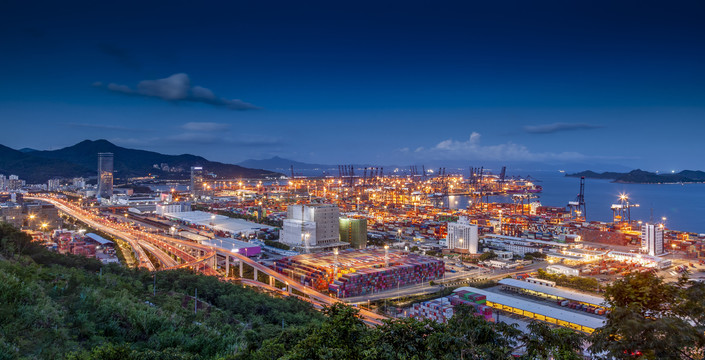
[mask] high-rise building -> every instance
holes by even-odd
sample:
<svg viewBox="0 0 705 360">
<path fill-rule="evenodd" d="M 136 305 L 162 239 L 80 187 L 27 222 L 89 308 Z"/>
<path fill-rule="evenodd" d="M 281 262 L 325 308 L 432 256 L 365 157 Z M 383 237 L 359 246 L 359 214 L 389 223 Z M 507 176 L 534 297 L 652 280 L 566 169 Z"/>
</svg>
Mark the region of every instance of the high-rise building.
<svg viewBox="0 0 705 360">
<path fill-rule="evenodd" d="M 280 241 L 300 250 L 309 251 L 319 251 L 328 250 L 337 247 L 345 247 L 349 244 L 340 241 L 339 226 L 339 210 L 337 206 L 332 204 L 310 204 L 306 205 L 290 205 L 287 210 L 287 219 L 284 220 Z"/>
<path fill-rule="evenodd" d="M 108 199 L 112 196 L 113 192 L 113 170 L 114 160 L 113 153 L 98 153 L 98 185 L 97 198 L 103 198 Z"/>
<path fill-rule="evenodd" d="M 58 179 L 49 179 L 47 183 L 47 190 L 50 191 L 55 191 L 59 190 L 60 186 L 60 180 Z"/>
<path fill-rule="evenodd" d="M 460 216 L 458 222 L 450 222 L 448 223 L 446 240 L 448 249 L 452 250 L 459 249 L 467 250 L 470 254 L 478 254 L 478 244 L 479 240 L 478 233 L 478 226 L 470 223 L 467 217 Z"/>
<path fill-rule="evenodd" d="M 204 171 L 202 167 L 198 166 L 191 166 L 191 176 L 189 190 L 192 196 L 197 196 L 201 195 L 205 192 L 203 188 L 204 182 Z"/>
<path fill-rule="evenodd" d="M 364 249 L 367 245 L 367 219 L 357 219 L 355 218 L 339 217 L 339 225 L 340 241 L 346 242 L 350 244 L 351 248 L 358 249 Z"/>
<path fill-rule="evenodd" d="M 5 175 L 4 174 L 0 174 L 0 191 L 5 191 L 7 186 L 6 185 L 7 179 Z"/>
<path fill-rule="evenodd" d="M 652 256 L 662 255 L 664 252 L 664 247 L 663 226 L 659 224 L 652 224 L 646 223 L 642 226 L 641 241 L 642 249 L 648 254 Z"/>
</svg>

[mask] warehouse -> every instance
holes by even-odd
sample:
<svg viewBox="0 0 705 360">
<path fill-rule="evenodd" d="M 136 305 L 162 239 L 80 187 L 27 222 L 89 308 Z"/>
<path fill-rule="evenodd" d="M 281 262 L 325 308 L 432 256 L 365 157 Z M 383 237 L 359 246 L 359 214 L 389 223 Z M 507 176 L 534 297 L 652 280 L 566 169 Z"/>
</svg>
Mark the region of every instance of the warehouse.
<svg viewBox="0 0 705 360">
<path fill-rule="evenodd" d="M 605 320 L 598 317 L 554 307 L 540 304 L 515 297 L 491 292 L 480 289 L 469 287 L 461 287 L 456 291 L 467 291 L 472 292 L 486 296 L 486 304 L 493 308 L 526 317 L 533 320 L 537 320 L 568 328 L 590 334 L 599 328 L 605 325 Z"/>
<path fill-rule="evenodd" d="M 605 308 L 603 297 L 596 296 L 572 291 L 565 289 L 542 285 L 514 279 L 503 279 L 498 282 L 502 289 L 528 295 L 535 296 L 545 299 L 554 301 L 565 300 L 597 308 Z"/>
<path fill-rule="evenodd" d="M 243 234 L 250 235 L 255 234 L 260 231 L 264 231 L 273 230 L 274 228 L 269 226 L 247 221 L 243 219 L 232 218 L 225 216 L 212 214 L 207 212 L 199 211 L 185 211 L 187 212 L 167 213 L 163 216 L 169 219 L 181 221 L 187 224 L 192 224 L 201 226 L 205 226 L 213 230 L 225 232 L 232 234 Z"/>
</svg>

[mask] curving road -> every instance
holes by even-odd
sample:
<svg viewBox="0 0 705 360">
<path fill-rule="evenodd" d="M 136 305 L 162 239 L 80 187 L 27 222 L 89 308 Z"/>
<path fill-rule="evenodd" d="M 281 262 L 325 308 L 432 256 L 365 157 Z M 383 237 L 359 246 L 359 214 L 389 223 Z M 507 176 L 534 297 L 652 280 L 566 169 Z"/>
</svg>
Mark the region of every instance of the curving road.
<svg viewBox="0 0 705 360">
<path fill-rule="evenodd" d="M 248 265 L 260 272 L 285 284 L 288 290 L 285 295 L 298 297 L 313 304 L 317 308 L 327 305 L 345 302 L 321 293 L 265 266 L 241 254 L 222 249 L 161 235 L 136 230 L 125 224 L 119 224 L 110 222 L 98 215 L 56 198 L 40 196 L 29 196 L 25 198 L 49 202 L 65 213 L 80 220 L 97 229 L 126 240 L 130 244 L 138 259 L 140 267 L 155 270 L 141 245 L 148 249 L 152 248 L 152 253 L 162 262 L 168 262 L 167 258 L 171 259 L 164 251 L 172 253 L 186 262 L 180 265 L 175 264 L 167 268 L 192 268 L 207 275 L 220 276 L 215 269 L 216 255 L 228 257 Z M 362 320 L 371 325 L 381 325 L 382 321 L 389 318 L 367 310 L 359 309 Z M 244 284 L 274 291 L 281 291 L 255 280 L 245 279 L 240 279 Z M 296 290 L 305 296 L 292 294 L 290 290 Z"/>
</svg>

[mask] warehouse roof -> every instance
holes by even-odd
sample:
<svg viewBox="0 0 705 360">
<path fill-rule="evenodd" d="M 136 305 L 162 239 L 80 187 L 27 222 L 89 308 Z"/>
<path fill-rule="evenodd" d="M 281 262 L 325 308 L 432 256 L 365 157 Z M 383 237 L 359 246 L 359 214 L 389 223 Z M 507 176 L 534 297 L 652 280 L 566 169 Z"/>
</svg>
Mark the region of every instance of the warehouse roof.
<svg viewBox="0 0 705 360">
<path fill-rule="evenodd" d="M 94 233 L 87 233 L 86 236 L 97 242 L 102 245 L 111 244 L 113 244 L 113 241 L 108 240 Z"/>
<path fill-rule="evenodd" d="M 232 218 L 225 216 L 212 214 L 207 212 L 199 211 L 187 211 L 189 212 L 168 213 L 164 214 L 165 217 L 178 219 L 186 222 L 203 226 L 207 226 L 213 229 L 228 232 L 235 234 L 240 233 L 253 233 L 260 230 L 275 229 L 272 227 L 252 222 L 242 219 Z"/>
<path fill-rule="evenodd" d="M 602 297 L 590 295 L 564 289 L 553 287 L 545 286 L 538 284 L 531 283 L 514 279 L 507 279 L 503 279 L 498 282 L 500 284 L 524 289 L 543 293 L 566 299 L 573 300 L 589 304 L 600 305 L 604 303 L 604 298 Z"/>
<path fill-rule="evenodd" d="M 581 313 L 570 311 L 525 300 L 512 296 L 508 296 L 470 287 L 460 287 L 456 291 L 465 290 L 486 296 L 487 301 L 504 305 L 520 309 L 567 322 L 594 329 L 600 328 L 606 324 L 604 319 L 586 315 Z"/>
</svg>

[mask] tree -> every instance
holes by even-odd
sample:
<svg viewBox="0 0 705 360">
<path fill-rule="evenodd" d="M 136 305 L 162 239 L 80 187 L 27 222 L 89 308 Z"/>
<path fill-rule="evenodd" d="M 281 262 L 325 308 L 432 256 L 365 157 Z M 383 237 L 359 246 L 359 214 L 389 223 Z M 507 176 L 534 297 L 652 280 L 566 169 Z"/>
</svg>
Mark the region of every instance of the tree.
<svg viewBox="0 0 705 360">
<path fill-rule="evenodd" d="M 692 359 L 705 357 L 705 297 L 705 285 L 701 284 L 690 285 L 685 278 L 681 278 L 678 283 L 672 284 L 666 283 L 659 277 L 650 272 L 644 273 L 630 273 L 620 280 L 615 282 L 606 289 L 605 297 L 612 310 L 607 317 L 606 325 L 591 335 L 592 344 L 591 349 L 594 353 L 607 352 L 612 356 L 619 359 L 635 358 L 654 359 Z"/>
<path fill-rule="evenodd" d="M 485 261 L 497 258 L 497 254 L 493 252 L 495 251 L 490 250 L 489 252 L 485 252 L 478 257 L 480 261 Z"/>
<path fill-rule="evenodd" d="M 341 303 L 337 303 L 322 310 L 327 316 L 326 320 L 321 326 L 311 329 L 310 335 L 305 338 L 295 346 L 286 358 L 293 360 L 324 359 L 363 359 L 368 348 L 364 346 L 366 338 L 369 334 L 369 330 L 359 317 L 359 310 Z"/>
<path fill-rule="evenodd" d="M 581 354 L 583 345 L 585 343 L 586 337 L 580 333 L 564 328 L 558 328 L 552 329 L 545 323 L 534 321 L 527 326 L 530 332 L 522 336 L 522 340 L 526 349 L 526 354 L 521 358 L 530 359 L 548 359 L 552 358 L 558 360 L 576 360 L 583 359 Z"/>
</svg>

